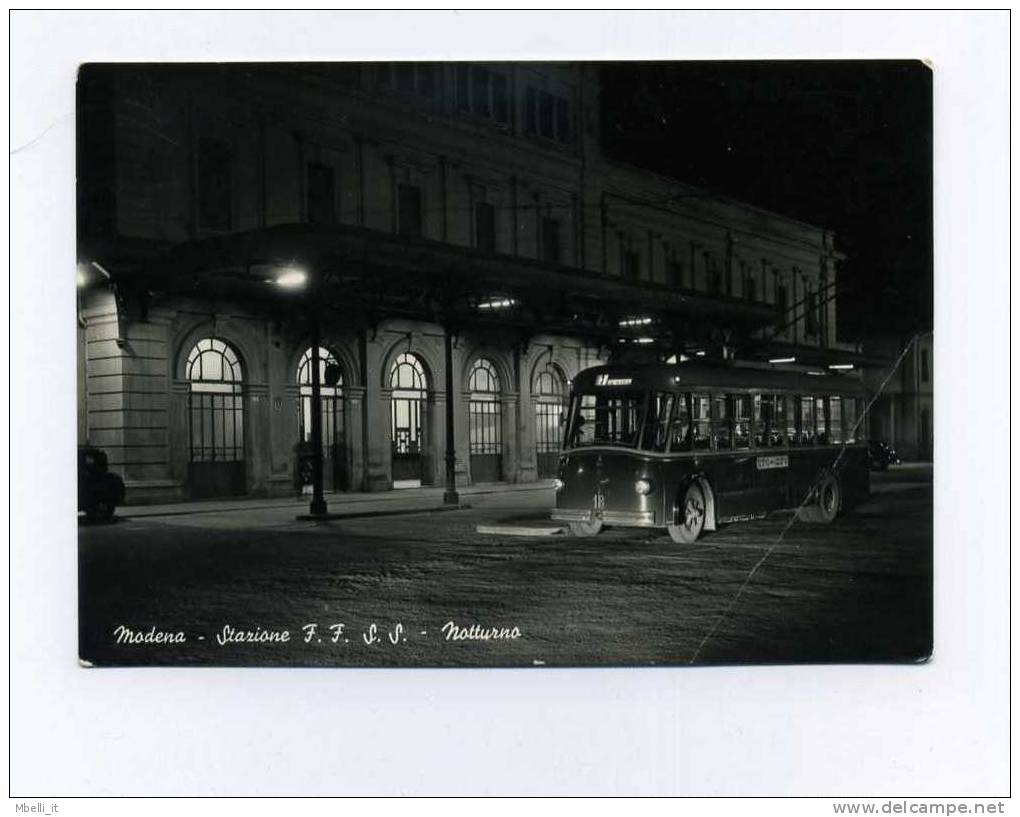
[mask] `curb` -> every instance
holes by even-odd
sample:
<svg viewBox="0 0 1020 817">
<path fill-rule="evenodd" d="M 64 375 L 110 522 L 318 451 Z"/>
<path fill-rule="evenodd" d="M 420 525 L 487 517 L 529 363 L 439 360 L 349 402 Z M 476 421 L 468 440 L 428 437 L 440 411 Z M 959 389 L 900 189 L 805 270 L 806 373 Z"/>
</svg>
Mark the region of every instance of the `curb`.
<svg viewBox="0 0 1020 817">
<path fill-rule="evenodd" d="M 327 522 L 337 520 L 421 514 L 428 514 L 471 509 L 469 505 L 463 503 L 456 505 L 445 505 L 412 509 L 407 508 L 390 510 L 385 509 L 347 513 L 328 513 L 323 516 L 315 516 L 308 514 L 302 514 L 295 517 L 297 521 Z"/>
<path fill-rule="evenodd" d="M 166 517 L 199 514 L 213 514 L 243 511 L 279 510 L 289 508 L 299 509 L 307 507 L 307 502 L 302 500 L 282 499 L 278 502 L 268 501 L 263 504 L 244 505 L 240 503 L 231 507 L 205 507 L 205 502 L 180 503 L 176 506 L 127 505 L 118 508 L 118 517 L 124 519 Z M 512 492 L 525 492 L 549 490 L 553 485 L 540 482 L 500 486 L 488 484 L 476 487 L 467 486 L 458 490 L 462 497 Z M 361 495 L 354 499 L 333 499 L 337 506 L 354 506 L 367 503 L 380 503 L 387 502 L 400 503 L 405 498 L 398 496 L 399 492 L 387 491 L 369 495 Z M 350 515 L 342 511 L 337 511 L 336 518 L 373 514 L 374 511 L 352 511 Z M 400 512 L 386 510 L 387 514 Z M 441 498 L 438 492 L 442 489 L 437 489 L 437 499 Z"/>
<path fill-rule="evenodd" d="M 546 526 L 540 527 L 536 526 L 493 524 L 478 524 L 475 532 L 482 534 L 505 535 L 532 537 L 544 537 L 565 534 L 566 528 L 562 526 Z"/>
</svg>

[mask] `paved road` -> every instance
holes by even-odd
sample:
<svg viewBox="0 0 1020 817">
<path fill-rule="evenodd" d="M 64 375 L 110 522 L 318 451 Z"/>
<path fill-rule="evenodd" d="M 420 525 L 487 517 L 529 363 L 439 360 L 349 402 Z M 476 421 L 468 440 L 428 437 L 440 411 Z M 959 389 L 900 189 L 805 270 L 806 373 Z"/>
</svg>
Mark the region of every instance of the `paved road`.
<svg viewBox="0 0 1020 817">
<path fill-rule="evenodd" d="M 112 525 L 80 527 L 80 633 L 82 658 L 99 665 L 160 664 L 403 666 L 495 666 L 878 661 L 920 660 L 930 652 L 932 617 L 932 497 L 930 469 L 907 466 L 875 477 L 872 500 L 826 528 L 796 523 L 783 535 L 790 515 L 777 513 L 765 520 L 728 526 L 691 547 L 680 547 L 656 532 L 609 530 L 595 538 L 525 538 L 476 534 L 477 524 L 535 515 L 552 504 L 548 490 L 474 496 L 471 510 L 317 523 L 295 521 L 292 510 L 280 509 L 127 519 Z M 518 638 L 447 640 L 445 623 L 518 631 Z M 120 624 L 137 633 L 183 633 L 183 644 L 116 644 L 115 630 Z M 226 625 L 241 631 L 289 631 L 289 642 L 218 643 Z M 317 625 L 308 642 L 304 624 Z"/>
</svg>

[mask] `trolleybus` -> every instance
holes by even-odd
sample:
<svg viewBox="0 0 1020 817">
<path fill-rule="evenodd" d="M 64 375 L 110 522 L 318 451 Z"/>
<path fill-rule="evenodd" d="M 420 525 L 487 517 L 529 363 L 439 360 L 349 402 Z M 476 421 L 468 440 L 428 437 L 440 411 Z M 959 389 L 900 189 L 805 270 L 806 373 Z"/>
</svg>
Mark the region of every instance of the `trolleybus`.
<svg viewBox="0 0 1020 817">
<path fill-rule="evenodd" d="M 691 543 L 725 523 L 762 517 L 774 509 L 795 508 L 803 521 L 831 522 L 838 513 L 865 499 L 870 492 L 868 450 L 861 431 L 864 393 L 859 383 L 849 376 L 760 370 L 692 361 L 675 364 L 595 367 L 581 372 L 573 382 L 558 476 L 554 520 L 568 522 L 574 535 L 587 536 L 598 534 L 604 525 L 664 528 L 676 543 Z"/>
</svg>

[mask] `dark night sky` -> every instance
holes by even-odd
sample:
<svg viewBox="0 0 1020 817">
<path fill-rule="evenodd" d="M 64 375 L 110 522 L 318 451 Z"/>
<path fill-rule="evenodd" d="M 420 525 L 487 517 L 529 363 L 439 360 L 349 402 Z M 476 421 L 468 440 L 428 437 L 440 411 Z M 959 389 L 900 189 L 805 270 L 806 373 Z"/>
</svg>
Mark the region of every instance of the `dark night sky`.
<svg viewBox="0 0 1020 817">
<path fill-rule="evenodd" d="M 609 156 L 836 231 L 838 248 L 849 256 L 841 267 L 838 313 L 840 337 L 848 339 L 905 334 L 932 325 L 932 74 L 919 62 L 790 62 L 630 63 L 603 66 L 603 138 Z"/>
</svg>

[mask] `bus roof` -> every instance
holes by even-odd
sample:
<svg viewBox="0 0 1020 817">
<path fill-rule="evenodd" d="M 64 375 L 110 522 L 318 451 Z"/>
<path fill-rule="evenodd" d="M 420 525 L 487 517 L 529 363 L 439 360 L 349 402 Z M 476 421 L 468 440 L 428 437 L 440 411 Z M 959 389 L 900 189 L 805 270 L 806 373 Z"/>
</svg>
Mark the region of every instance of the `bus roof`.
<svg viewBox="0 0 1020 817">
<path fill-rule="evenodd" d="M 573 390 L 648 388 L 668 390 L 680 387 L 691 390 L 699 388 L 744 390 L 788 391 L 806 394 L 842 394 L 860 396 L 864 387 L 858 380 L 842 375 L 807 375 L 807 373 L 714 364 L 697 361 L 689 361 L 675 364 L 615 365 L 593 367 L 580 372 L 573 381 Z"/>
</svg>

